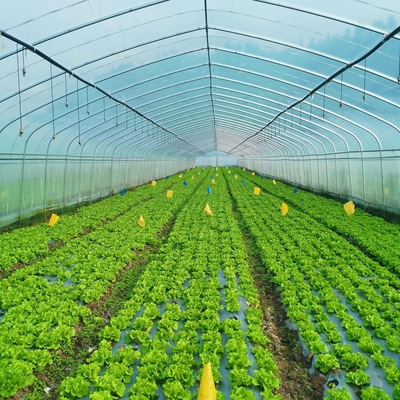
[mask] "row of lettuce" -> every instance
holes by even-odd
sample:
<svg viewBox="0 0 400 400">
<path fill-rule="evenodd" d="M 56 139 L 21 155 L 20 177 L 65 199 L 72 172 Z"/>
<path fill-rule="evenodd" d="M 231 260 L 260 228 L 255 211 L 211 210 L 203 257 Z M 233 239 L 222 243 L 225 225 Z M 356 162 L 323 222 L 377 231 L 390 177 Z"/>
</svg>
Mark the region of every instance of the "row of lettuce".
<svg viewBox="0 0 400 400">
<path fill-rule="evenodd" d="M 173 187 L 179 183 L 179 178 L 177 176 L 167 179 L 159 180 L 156 186 L 146 185 L 136 188 L 132 191 L 128 191 L 122 196 L 113 196 L 91 205 L 78 208 L 75 214 L 63 216 L 56 225 L 52 227 L 44 223 L 33 226 L 17 229 L 3 233 L 0 237 L 0 247 L 2 250 L 0 254 L 0 273 L 9 271 L 14 265 L 22 263 L 31 263 L 42 257 L 46 257 L 51 251 L 49 246 L 53 243 L 64 244 L 71 240 L 83 235 L 90 231 L 128 211 L 140 203 L 164 194 L 165 190 Z"/>
<path fill-rule="evenodd" d="M 148 185 L 138 188 L 132 193 L 128 192 L 123 196 L 118 196 L 90 206 L 67 218 L 61 218 L 53 228 L 43 226 L 21 229 L 21 238 L 35 246 L 44 240 L 42 234 L 48 233 L 50 238 L 63 240 L 64 244 L 53 251 L 44 253 L 37 257 L 30 254 L 31 260 L 0 279 L 0 397 L 8 397 L 34 382 L 36 373 L 52 362 L 55 350 L 63 344 L 68 343 L 76 333 L 77 327 L 93 319 L 91 308 L 86 305 L 97 301 L 114 283 L 117 276 L 147 246 L 161 240 L 156 238 L 164 226 L 182 207 L 195 192 L 199 183 L 205 180 L 205 174 L 200 176 L 193 183 L 185 187 L 178 176 L 160 181 L 156 187 Z M 176 195 L 172 198 L 166 198 L 165 189 L 172 186 Z M 136 223 L 141 213 L 147 222 L 144 229 Z M 18 231 L 1 238 L 4 244 L 9 236 L 12 243 Z"/>
<path fill-rule="evenodd" d="M 314 214 L 292 206 L 289 213 L 283 218 L 279 211 L 283 196 L 281 192 L 278 197 L 274 196 L 274 182 L 251 176 L 261 186 L 268 187 L 268 193 L 262 192 L 260 196 L 252 196 L 253 185 L 244 184 L 245 171 L 232 170 L 231 174 L 240 174 L 242 179 L 232 179 L 226 171 L 231 192 L 243 217 L 256 241 L 267 270 L 278 287 L 289 318 L 296 325 L 301 336 L 316 360 L 316 365 L 324 374 L 333 371 L 343 374 L 347 383 L 361 390 L 361 399 L 381 399 L 400 398 L 400 372 L 398 363 L 400 351 L 400 279 L 387 268 L 372 260 L 342 237 L 316 220 Z M 351 395 L 346 388 L 340 386 L 328 392 L 328 399 L 350 399 Z M 370 383 L 379 381 L 366 370 L 373 364 L 375 373 L 385 378 L 386 382 L 382 387 L 376 387 Z M 325 202 L 313 195 L 316 202 Z M 328 215 L 331 210 L 325 209 Z"/>
<path fill-rule="evenodd" d="M 332 230 L 349 239 L 355 244 L 374 257 L 383 265 L 400 276 L 400 246 L 398 245 L 400 238 L 400 225 L 388 223 L 382 218 L 366 213 L 362 209 L 357 208 L 355 213 L 349 217 L 344 211 L 341 203 L 321 196 L 317 196 L 309 192 L 298 190 L 281 182 L 263 178 L 258 175 L 251 176 L 248 171 L 241 169 L 234 169 L 235 173 L 239 174 L 240 178 L 252 181 L 258 186 L 269 193 L 285 201 L 286 203 L 295 207 Z"/>
<path fill-rule="evenodd" d="M 282 398 L 275 393 L 281 383 L 275 374 L 277 367 L 266 345 L 267 339 L 262 330 L 262 313 L 246 260 L 246 253 L 240 230 L 234 218 L 225 180 L 216 177 L 216 172 L 214 178 L 216 182 L 210 196 L 206 190 L 209 181 L 203 183 L 192 199 L 178 215 L 167 242 L 160 249 L 139 280 L 131 298 L 120 313 L 112 318 L 109 325 L 100 333 L 101 343 L 85 364 L 79 367 L 76 376 L 66 378 L 60 388 L 60 399 L 73 399 L 87 396 L 91 399 L 113 399 L 119 397 L 134 399 L 155 399 L 162 395 L 169 399 L 190 399 L 195 398 L 203 364 L 211 362 L 218 398 L 223 399 L 227 396 L 234 400 Z M 203 209 L 207 201 L 214 216 L 207 217 Z"/>
</svg>

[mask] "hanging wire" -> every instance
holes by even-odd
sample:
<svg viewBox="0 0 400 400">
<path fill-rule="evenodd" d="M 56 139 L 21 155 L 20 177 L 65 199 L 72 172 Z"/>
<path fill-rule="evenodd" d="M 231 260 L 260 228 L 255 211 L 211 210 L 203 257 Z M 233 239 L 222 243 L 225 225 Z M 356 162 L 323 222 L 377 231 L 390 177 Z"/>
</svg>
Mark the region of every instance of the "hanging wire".
<svg viewBox="0 0 400 400">
<path fill-rule="evenodd" d="M 52 65 L 50 62 L 50 74 L 51 80 L 50 78 L 51 87 L 51 91 L 52 109 L 52 127 L 53 133 L 52 138 L 54 141 L 56 137 L 55 130 L 55 117 L 54 106 L 54 102 L 53 83 L 53 78 L 52 69 Z"/>
<path fill-rule="evenodd" d="M 300 109 L 299 114 L 299 122 L 301 126 L 302 123 L 302 103 L 299 104 Z"/>
<path fill-rule="evenodd" d="M 64 77 L 65 75 L 65 105 L 67 109 L 68 107 L 68 95 L 67 80 L 67 74 L 65 73 Z"/>
<path fill-rule="evenodd" d="M 125 109 L 126 123 L 126 130 L 128 127 L 128 109 L 125 105 Z"/>
<path fill-rule="evenodd" d="M 87 104 L 87 112 L 88 116 L 90 114 L 89 110 L 89 106 L 88 91 L 88 86 L 86 86 L 86 90 Z"/>
<path fill-rule="evenodd" d="M 27 51 L 27 49 L 25 49 L 25 58 L 24 56 L 24 52 L 22 49 L 22 61 L 23 63 L 22 74 L 24 78 L 26 75 L 25 59 Z"/>
<path fill-rule="evenodd" d="M 400 84 L 400 46 L 399 48 L 399 70 L 397 80 L 398 84 Z"/>
<path fill-rule="evenodd" d="M 19 68 L 19 60 L 18 43 L 16 46 L 17 66 L 17 71 L 18 87 L 19 107 L 19 116 L 20 124 L 19 135 L 21 138 L 23 134 L 22 119 L 22 111 L 21 96 L 21 92 Z"/>
<path fill-rule="evenodd" d="M 363 96 L 363 100 L 365 103 L 366 97 L 366 66 L 367 60 L 365 57 L 364 64 L 364 81 Z"/>
<path fill-rule="evenodd" d="M 80 122 L 80 112 L 79 95 L 79 83 L 78 79 L 76 80 L 77 84 L 77 88 L 76 92 L 77 94 L 77 109 L 78 127 L 78 145 L 81 146 L 80 133 L 81 135 Z"/>
<path fill-rule="evenodd" d="M 340 94 L 340 101 L 339 106 L 342 107 L 343 105 L 343 72 L 341 75 L 341 79 Z"/>
<path fill-rule="evenodd" d="M 285 116 L 284 127 L 284 133 L 286 130 L 286 126 L 287 121 L 286 117 L 287 119 L 286 114 L 287 114 L 285 111 L 284 116 Z"/>
</svg>

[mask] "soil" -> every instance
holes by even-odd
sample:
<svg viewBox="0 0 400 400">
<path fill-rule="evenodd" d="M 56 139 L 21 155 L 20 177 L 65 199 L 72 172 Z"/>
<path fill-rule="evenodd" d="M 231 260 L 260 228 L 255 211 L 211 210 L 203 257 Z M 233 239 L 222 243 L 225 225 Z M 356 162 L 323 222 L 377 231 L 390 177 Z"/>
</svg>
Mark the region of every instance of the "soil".
<svg viewBox="0 0 400 400">
<path fill-rule="evenodd" d="M 58 248 L 62 247 L 66 244 L 63 241 L 59 240 L 52 242 L 47 245 L 49 249 L 49 251 L 53 251 L 57 249 Z"/>
<path fill-rule="evenodd" d="M 253 282 L 259 293 L 260 307 L 263 313 L 263 332 L 270 341 L 267 346 L 271 352 L 278 367 L 277 376 L 282 382 L 276 394 L 280 394 L 284 400 L 319 400 L 323 399 L 325 379 L 324 375 L 315 375 L 308 373 L 311 366 L 311 358 L 303 356 L 297 331 L 290 330 L 285 322 L 288 318 L 281 302 L 280 296 L 261 258 L 254 239 L 247 229 L 236 207 L 235 200 L 231 197 L 233 204 L 233 212 L 242 230 L 244 242 L 246 246 L 250 271 L 253 277 Z"/>
<path fill-rule="evenodd" d="M 323 394 L 325 379 L 324 375 L 314 375 L 309 373 L 308 370 L 311 366 L 311 362 L 308 358 L 303 356 L 298 340 L 298 333 L 288 329 L 285 323 L 287 317 L 281 303 L 279 294 L 264 276 L 260 279 L 260 274 L 253 270 L 255 287 L 258 289 L 261 308 L 263 312 L 263 329 L 265 334 L 270 340 L 267 346 L 274 356 L 275 361 L 278 367 L 278 376 L 281 381 L 281 385 L 278 391 L 284 400 L 298 400 L 302 399 L 313 400 L 322 400 Z"/>
</svg>

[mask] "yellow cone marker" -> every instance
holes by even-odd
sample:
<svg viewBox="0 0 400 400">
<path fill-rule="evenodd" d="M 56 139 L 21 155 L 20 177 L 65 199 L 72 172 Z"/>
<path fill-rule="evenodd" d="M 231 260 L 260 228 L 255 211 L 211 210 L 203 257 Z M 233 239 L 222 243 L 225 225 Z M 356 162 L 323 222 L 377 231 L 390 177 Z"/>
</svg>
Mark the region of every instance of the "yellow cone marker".
<svg viewBox="0 0 400 400">
<path fill-rule="evenodd" d="M 246 171 L 246 168 L 243 168 L 243 171 Z"/>
<path fill-rule="evenodd" d="M 213 215 L 211 210 L 208 204 L 209 203 L 207 203 L 204 209 L 204 210 L 206 213 L 206 215 L 211 215 L 211 216 Z"/>
<path fill-rule="evenodd" d="M 204 365 L 204 366 L 200 383 L 199 391 L 198 395 L 197 400 L 216 400 L 217 398 L 216 394 L 216 390 L 213 378 L 211 366 L 211 362 Z"/>
<path fill-rule="evenodd" d="M 167 198 L 172 198 L 173 194 L 173 191 L 171 190 L 167 190 L 166 195 Z"/>
<path fill-rule="evenodd" d="M 49 225 L 51 227 L 53 227 L 55 225 L 59 218 L 59 216 L 53 213 L 52 214 L 50 218 Z"/>
<path fill-rule="evenodd" d="M 238 179 L 238 175 L 234 175 L 234 179 Z"/>
<path fill-rule="evenodd" d="M 192 174 L 191 180 L 194 180 L 194 176 Z"/>
<path fill-rule="evenodd" d="M 140 215 L 138 222 L 138 224 L 142 227 L 146 226 L 145 225 L 145 222 L 142 215 Z"/>
<path fill-rule="evenodd" d="M 216 172 L 215 177 L 218 177 L 218 173 L 217 174 Z"/>
<path fill-rule="evenodd" d="M 228 174 L 231 174 L 231 170 L 228 170 Z"/>
<path fill-rule="evenodd" d="M 153 180 L 151 183 L 151 186 L 155 187 L 156 185 L 156 181 Z"/>
<path fill-rule="evenodd" d="M 251 172 L 253 173 L 250 175 L 254 176 L 255 174 L 255 172 Z"/>
<path fill-rule="evenodd" d="M 212 184 L 215 184 L 215 180 L 213 179 L 211 180 Z"/>
<path fill-rule="evenodd" d="M 218 171 L 218 167 L 216 167 L 216 171 Z"/>
<path fill-rule="evenodd" d="M 179 178 L 182 178 L 182 174 L 181 175 L 180 173 Z"/>
<path fill-rule="evenodd" d="M 272 181 L 275 186 L 276 184 L 276 182 L 274 178 L 273 181 Z"/>
<path fill-rule="evenodd" d="M 347 214 L 350 215 L 354 213 L 355 211 L 355 206 L 353 202 L 351 201 L 348 202 L 343 205 L 343 206 Z"/>
<path fill-rule="evenodd" d="M 255 187 L 253 193 L 255 195 L 259 195 L 260 193 L 260 188 L 259 187 Z"/>
<path fill-rule="evenodd" d="M 288 208 L 287 204 L 283 203 L 282 204 L 280 208 L 282 216 L 286 215 L 288 212 Z"/>
</svg>

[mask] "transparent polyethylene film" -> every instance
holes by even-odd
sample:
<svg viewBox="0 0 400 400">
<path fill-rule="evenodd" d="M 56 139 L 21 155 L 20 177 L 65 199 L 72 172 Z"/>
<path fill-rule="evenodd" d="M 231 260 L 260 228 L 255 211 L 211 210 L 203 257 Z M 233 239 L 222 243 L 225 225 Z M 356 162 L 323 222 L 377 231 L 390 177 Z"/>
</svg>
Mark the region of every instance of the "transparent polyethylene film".
<svg viewBox="0 0 400 400">
<path fill-rule="evenodd" d="M 329 2 L 301 1 L 232 0 L 228 2 L 195 0 L 120 1 L 107 4 L 99 0 L 26 4 L 21 8 L 4 7 L 0 19 L 0 154 L 5 182 L 19 179 L 17 201 L 1 200 L 7 212 L 33 208 L 42 201 L 45 206 L 101 196 L 124 185 L 144 181 L 148 173 L 141 177 L 130 166 L 135 159 L 172 160 L 172 165 L 191 165 L 217 151 L 250 164 L 254 157 L 259 170 L 297 184 L 349 196 L 396 209 L 396 162 L 386 156 L 400 148 L 400 4 L 397 0 L 379 1 L 334 0 Z M 25 194 L 26 189 L 39 193 L 29 174 L 44 185 L 38 196 Z M 95 182 L 82 175 L 93 171 L 98 174 Z M 74 169 L 74 182 L 68 189 L 69 171 Z M 40 169 L 27 170 L 37 161 Z M 15 163 L 18 169 L 7 168 Z"/>
<path fill-rule="evenodd" d="M 160 160 L 128 160 L 116 162 L 111 160 L 102 162 L 92 161 L 81 162 L 77 159 L 67 164 L 59 161 L 44 162 L 32 160 L 26 163 L 24 170 L 21 163 L 0 163 L 0 227 L 7 225 L 17 220 L 21 217 L 29 217 L 40 211 L 46 211 L 90 202 L 148 182 L 171 175 L 178 170 L 184 170 L 194 166 L 193 161 Z M 24 179 L 20 180 L 23 174 Z"/>
</svg>

